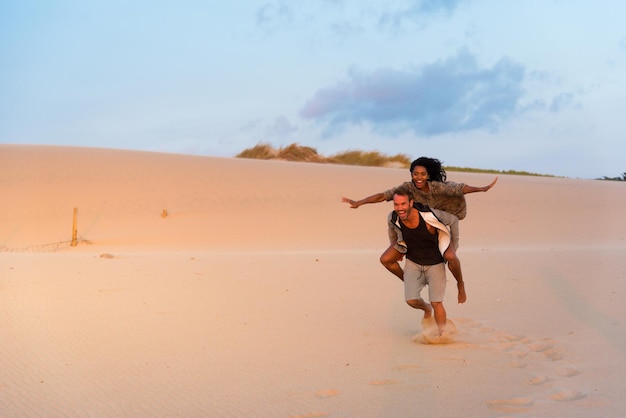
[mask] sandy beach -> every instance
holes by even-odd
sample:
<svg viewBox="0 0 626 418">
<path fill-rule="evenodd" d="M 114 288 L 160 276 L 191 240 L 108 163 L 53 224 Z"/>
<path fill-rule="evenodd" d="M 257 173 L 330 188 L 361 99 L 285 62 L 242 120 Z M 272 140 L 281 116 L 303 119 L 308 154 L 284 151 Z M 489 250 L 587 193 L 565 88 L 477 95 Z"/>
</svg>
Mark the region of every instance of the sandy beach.
<svg viewBox="0 0 626 418">
<path fill-rule="evenodd" d="M 341 197 L 361 198 L 409 181 L 409 170 L 193 156 L 89 148 L 0 145 L 0 417 L 458 417 L 618 417 L 626 412 L 622 383 L 626 370 L 626 261 L 625 182 L 503 175 L 491 191 L 467 195 L 468 215 L 461 223 L 460 251 L 468 297 L 467 304 L 457 305 L 454 280 L 449 273 L 445 307 L 458 332 L 449 344 L 435 345 L 420 341 L 421 314 L 404 303 L 402 283 L 384 269 L 377 259 L 387 246 L 386 214 L 393 209 L 390 201 L 350 210 Z M 448 180 L 481 186 L 492 182 L 493 174 L 448 172 Z M 70 246 L 74 207 L 77 211 L 78 246 Z"/>
</svg>

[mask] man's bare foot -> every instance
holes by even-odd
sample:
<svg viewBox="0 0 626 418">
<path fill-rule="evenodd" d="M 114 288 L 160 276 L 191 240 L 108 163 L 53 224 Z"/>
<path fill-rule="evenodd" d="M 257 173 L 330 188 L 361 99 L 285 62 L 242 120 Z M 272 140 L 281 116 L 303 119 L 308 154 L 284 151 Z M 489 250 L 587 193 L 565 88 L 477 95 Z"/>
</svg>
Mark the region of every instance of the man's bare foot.
<svg viewBox="0 0 626 418">
<path fill-rule="evenodd" d="M 433 312 L 432 308 L 428 310 L 423 311 L 425 312 L 424 313 L 423 319 L 429 319 L 433 316 Z"/>
<path fill-rule="evenodd" d="M 467 299 L 467 298 L 463 282 L 459 283 L 457 283 L 458 295 L 458 303 L 461 304 L 465 303 Z"/>
<path fill-rule="evenodd" d="M 453 341 L 452 338 L 449 333 L 445 332 L 439 335 L 431 333 L 423 333 L 423 338 L 425 343 L 430 344 L 445 344 L 449 343 Z"/>
</svg>

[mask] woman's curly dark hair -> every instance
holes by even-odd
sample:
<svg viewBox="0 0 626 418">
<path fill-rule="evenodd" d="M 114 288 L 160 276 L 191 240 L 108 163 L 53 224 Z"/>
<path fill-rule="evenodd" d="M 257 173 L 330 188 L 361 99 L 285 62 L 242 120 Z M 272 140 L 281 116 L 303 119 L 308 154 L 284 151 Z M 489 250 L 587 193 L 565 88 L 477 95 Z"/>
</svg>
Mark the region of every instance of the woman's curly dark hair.
<svg viewBox="0 0 626 418">
<path fill-rule="evenodd" d="M 410 167 L 410 172 L 412 173 L 416 166 L 420 166 L 425 167 L 429 177 L 428 181 L 434 181 L 445 182 L 447 176 L 445 170 L 442 166 L 442 162 L 437 159 L 426 157 L 420 157 L 413 161 Z"/>
</svg>

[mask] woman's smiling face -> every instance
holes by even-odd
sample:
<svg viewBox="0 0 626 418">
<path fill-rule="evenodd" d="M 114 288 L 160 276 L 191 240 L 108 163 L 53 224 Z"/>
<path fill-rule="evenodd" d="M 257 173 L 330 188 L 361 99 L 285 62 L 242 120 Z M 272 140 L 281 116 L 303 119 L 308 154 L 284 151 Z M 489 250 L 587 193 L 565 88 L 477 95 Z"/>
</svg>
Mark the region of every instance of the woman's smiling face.
<svg viewBox="0 0 626 418">
<path fill-rule="evenodd" d="M 426 182 L 428 178 L 428 173 L 425 167 L 421 166 L 416 166 L 413 171 L 412 174 L 412 180 L 415 185 L 418 189 L 422 189 L 426 186 Z"/>
</svg>

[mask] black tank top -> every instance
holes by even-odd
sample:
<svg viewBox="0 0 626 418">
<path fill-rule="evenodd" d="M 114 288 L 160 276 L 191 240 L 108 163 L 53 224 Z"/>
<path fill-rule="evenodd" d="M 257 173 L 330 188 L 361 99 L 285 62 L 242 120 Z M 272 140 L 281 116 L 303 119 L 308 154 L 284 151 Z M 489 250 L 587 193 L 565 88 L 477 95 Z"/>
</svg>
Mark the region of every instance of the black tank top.
<svg viewBox="0 0 626 418">
<path fill-rule="evenodd" d="M 429 232 L 426 223 L 418 211 L 419 219 L 419 225 L 414 229 L 407 227 L 400 219 L 400 225 L 404 240 L 407 245 L 407 249 L 406 258 L 420 265 L 433 265 L 441 263 L 445 260 L 439 250 L 438 243 L 438 230 L 433 234 Z"/>
</svg>

